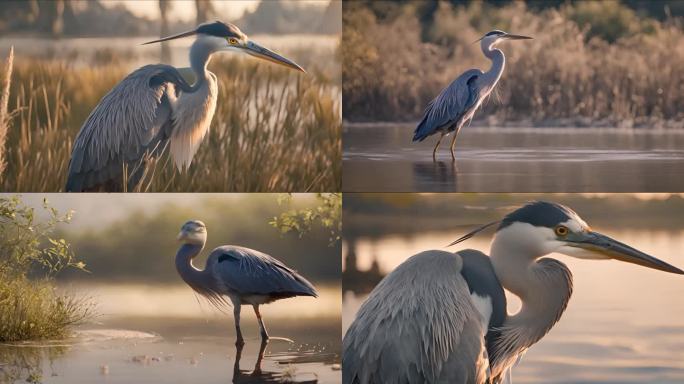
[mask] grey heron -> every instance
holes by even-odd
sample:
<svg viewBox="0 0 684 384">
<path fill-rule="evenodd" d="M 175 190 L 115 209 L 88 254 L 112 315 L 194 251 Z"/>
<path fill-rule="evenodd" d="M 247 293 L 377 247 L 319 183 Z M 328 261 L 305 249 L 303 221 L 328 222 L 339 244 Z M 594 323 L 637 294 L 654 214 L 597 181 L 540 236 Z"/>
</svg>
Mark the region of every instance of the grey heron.
<svg viewBox="0 0 684 384">
<path fill-rule="evenodd" d="M 455 244 L 467 239 L 486 227 L 498 224 L 489 256 L 475 250 L 464 250 L 454 253 L 436 250 L 419 253 L 409 258 L 390 273 L 376 286 L 359 310 L 343 341 L 343 384 L 392 383 L 495 383 L 510 382 L 511 369 L 525 351 L 538 341 L 553 327 L 565 310 L 572 293 L 572 273 L 562 262 L 543 256 L 556 252 L 583 259 L 614 259 L 676 274 L 684 274 L 682 270 L 591 229 L 573 210 L 560 204 L 545 202 L 532 202 L 514 211 L 501 220 L 477 229 L 451 244 Z M 522 300 L 522 308 L 517 314 L 507 315 L 504 288 Z"/>
<path fill-rule="evenodd" d="M 504 40 L 510 40 L 533 39 L 527 36 L 509 34 L 499 30 L 494 30 L 487 33 L 479 39 L 482 52 L 492 63 L 490 69 L 484 73 L 478 69 L 469 69 L 458 77 L 435 98 L 428 105 L 421 120 L 414 131 L 413 142 L 422 141 L 434 134 L 440 135 L 433 151 L 433 159 L 435 159 L 437 150 L 444 136 L 453 132 L 453 136 L 450 147 L 452 159 L 455 160 L 454 148 L 459 131 L 467 122 L 472 120 L 475 113 L 482 103 L 490 94 L 498 82 L 504 70 L 505 64 L 505 57 L 502 51 L 493 47 L 498 43 Z"/>
<path fill-rule="evenodd" d="M 269 337 L 258 306 L 278 300 L 298 296 L 318 296 L 316 289 L 308 280 L 278 260 L 264 253 L 247 248 L 229 245 L 217 247 L 209 254 L 204 271 L 193 266 L 192 260 L 200 254 L 206 243 L 207 233 L 205 224 L 197 220 L 187 221 L 182 227 L 177 239 L 182 243 L 175 258 L 176 269 L 183 280 L 196 292 L 220 309 L 232 304 L 237 337 L 236 344 L 245 344 L 240 327 L 240 314 L 242 305 L 252 305 L 258 321 L 262 340 L 267 340 Z"/>
<path fill-rule="evenodd" d="M 189 60 L 194 84 L 189 84 L 179 69 L 165 64 L 146 65 L 132 72 L 103 97 L 82 126 L 74 142 L 65 189 L 67 191 L 104 191 L 135 190 L 145 173 L 146 164 L 160 156 L 168 145 L 176 167 L 180 170 L 188 169 L 201 142 L 208 131 L 217 105 L 218 85 L 216 76 L 206 68 L 213 54 L 226 51 L 241 52 L 303 72 L 302 68 L 292 61 L 252 41 L 234 25 L 217 21 L 203 24 L 190 31 L 146 43 L 156 43 L 191 36 L 197 36 L 190 49 Z"/>
</svg>

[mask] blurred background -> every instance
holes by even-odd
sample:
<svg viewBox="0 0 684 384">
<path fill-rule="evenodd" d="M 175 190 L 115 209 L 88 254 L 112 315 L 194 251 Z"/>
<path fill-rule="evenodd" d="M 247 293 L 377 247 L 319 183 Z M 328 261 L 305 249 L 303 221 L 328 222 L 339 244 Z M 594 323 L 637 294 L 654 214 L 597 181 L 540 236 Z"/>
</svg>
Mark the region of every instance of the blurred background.
<svg viewBox="0 0 684 384">
<path fill-rule="evenodd" d="M 307 382 L 316 377 L 323 383 L 339 382 L 341 296 L 340 265 L 341 244 L 338 238 L 339 200 L 325 200 L 337 195 L 292 194 L 26 194 L 19 196 L 21 204 L 32 208 L 36 226 L 51 219 L 53 208 L 62 214 L 72 211 L 72 221 L 57 223 L 49 238 L 65 240 L 76 260 L 84 262 L 86 271 L 67 267 L 49 281 L 56 291 L 75 299 L 79 308 L 90 308 L 90 316 L 76 327 L 71 326 L 63 339 L 41 337 L 18 344 L 5 343 L 0 344 L 0 383 L 29 382 L 69 383 L 192 382 L 223 383 L 232 379 L 239 382 L 245 372 L 251 372 L 256 364 L 260 345 L 256 319 L 250 306 L 243 307 L 241 323 L 246 343 L 241 359 L 234 346 L 235 337 L 232 309 L 220 311 L 196 294 L 181 280 L 175 269 L 174 258 L 180 244 L 175 240 L 180 228 L 188 219 L 204 220 L 208 230 L 208 243 L 193 264 L 203 270 L 207 255 L 219 245 L 240 245 L 267 253 L 299 272 L 316 286 L 320 297 L 293 298 L 262 306 L 261 313 L 272 337 L 261 364 L 262 372 L 246 377 L 254 382 Z M 34 284 L 44 283 L 40 273 L 36 273 Z M 12 261 L 3 252 L 3 263 Z M 330 220 L 333 225 L 328 227 L 322 220 Z M 12 234 L 2 240 L 12 242 Z M 234 363 L 243 371 L 233 371 Z M 300 218 L 307 214 L 313 219 Z"/>
<path fill-rule="evenodd" d="M 1 87 L 9 93 L 1 98 L 6 108 L 0 110 L 0 156 L 0 189 L 7 191 L 34 192 L 54 192 L 63 189 L 73 139 L 89 113 L 104 95 L 129 72 L 145 64 L 164 63 L 186 68 L 192 37 L 168 43 L 140 46 L 144 42 L 195 28 L 200 22 L 218 20 L 235 23 L 252 39 L 292 59 L 305 68 L 309 74 L 300 76 L 291 71 L 234 54 L 216 55 L 208 67 L 219 79 L 219 103 L 210 131 L 188 173 L 180 174 L 169 164 L 161 169 L 149 190 L 154 192 L 217 191 L 321 191 L 340 190 L 341 68 L 338 49 L 341 32 L 341 0 L 216 1 L 212 0 L 182 1 L 32 0 L 27 1 L 5 1 L 0 12 L 0 58 L 7 59 L 10 47 L 14 46 L 14 60 L 11 81 Z M 10 75 L 5 64 L 0 80 Z M 223 164 L 219 168 L 208 164 Z M 236 99 L 235 94 L 247 95 Z"/>
<path fill-rule="evenodd" d="M 684 225 L 681 220 L 684 209 L 684 195 L 659 194 L 348 194 L 344 194 L 343 268 L 343 335 L 353 320 L 358 309 L 374 286 L 388 273 L 412 255 L 428 249 L 447 250 L 446 245 L 480 225 L 497 220 L 529 200 L 546 200 L 566 204 L 577 212 L 592 228 L 677 266 L 684 265 Z M 567 310 L 547 336 L 529 350 L 514 371 L 513 377 L 516 383 L 678 383 L 684 381 L 684 303 L 680 299 L 684 293 L 681 276 L 664 273 L 614 261 L 580 260 L 557 254 L 551 256 L 567 264 L 574 275 L 574 291 Z M 448 250 L 471 248 L 489 254 L 489 244 L 494 228 Z M 520 301 L 507 293 L 509 312 L 514 313 L 520 308 Z"/>
</svg>

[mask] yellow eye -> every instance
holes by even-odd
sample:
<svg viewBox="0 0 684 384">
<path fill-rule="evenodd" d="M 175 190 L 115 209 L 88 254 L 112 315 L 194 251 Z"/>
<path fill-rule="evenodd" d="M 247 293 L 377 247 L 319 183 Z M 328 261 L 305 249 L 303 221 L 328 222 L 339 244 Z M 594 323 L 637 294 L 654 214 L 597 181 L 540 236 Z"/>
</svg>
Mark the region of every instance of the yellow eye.
<svg viewBox="0 0 684 384">
<path fill-rule="evenodd" d="M 557 236 L 566 236 L 569 232 L 568 228 L 564 226 L 560 225 L 562 226 L 558 226 L 555 228 L 555 232 Z"/>
<path fill-rule="evenodd" d="M 234 45 L 238 44 L 238 40 L 235 38 L 230 38 L 229 41 L 230 44 Z"/>
</svg>

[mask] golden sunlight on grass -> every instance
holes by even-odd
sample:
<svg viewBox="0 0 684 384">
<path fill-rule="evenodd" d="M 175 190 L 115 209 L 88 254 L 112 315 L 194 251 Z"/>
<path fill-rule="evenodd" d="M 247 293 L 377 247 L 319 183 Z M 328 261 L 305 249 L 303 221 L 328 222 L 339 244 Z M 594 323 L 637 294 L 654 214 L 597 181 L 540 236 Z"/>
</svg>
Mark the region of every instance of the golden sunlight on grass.
<svg viewBox="0 0 684 384">
<path fill-rule="evenodd" d="M 265 66 L 246 60 L 214 60 L 211 67 L 219 79 L 219 102 L 209 135 L 205 138 L 188 171 L 180 173 L 165 154 L 147 174 L 140 190 L 153 192 L 234 191 L 317 191 L 338 190 L 341 177 L 341 122 L 338 89 L 335 85 L 322 82 L 315 76 L 299 76 L 287 70 Z M 97 67 L 85 67 L 66 62 L 24 58 L 16 61 L 10 101 L 13 116 L 7 137 L 7 167 L 5 176 L 0 183 L 2 189 L 8 191 L 59 191 L 63 189 L 73 141 L 83 122 L 102 96 L 127 74 L 124 64 L 107 64 Z"/>
</svg>

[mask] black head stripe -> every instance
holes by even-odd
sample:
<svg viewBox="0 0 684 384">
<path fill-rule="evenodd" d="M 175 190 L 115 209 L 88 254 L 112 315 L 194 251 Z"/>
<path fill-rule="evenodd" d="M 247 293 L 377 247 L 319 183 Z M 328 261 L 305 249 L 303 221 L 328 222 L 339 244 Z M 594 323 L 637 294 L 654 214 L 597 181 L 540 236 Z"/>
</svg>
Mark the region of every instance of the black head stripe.
<svg viewBox="0 0 684 384">
<path fill-rule="evenodd" d="M 528 223 L 534 226 L 553 228 L 559 224 L 567 221 L 572 218 L 578 218 L 577 214 L 569 208 L 560 204 L 542 201 L 537 201 L 529 203 L 507 215 L 502 221 L 497 231 L 502 229 L 510 225 L 515 222 L 519 222 Z"/>
<path fill-rule="evenodd" d="M 489 32 L 484 36 L 502 35 L 506 33 L 500 30 L 494 30 Z"/>
<path fill-rule="evenodd" d="M 203 24 L 198 27 L 196 31 L 198 33 L 219 37 L 224 38 L 228 38 L 232 37 L 237 38 L 243 38 L 244 34 L 240 30 L 239 28 L 232 24 L 226 23 L 219 21 L 215 21 L 215 22 Z"/>
</svg>

